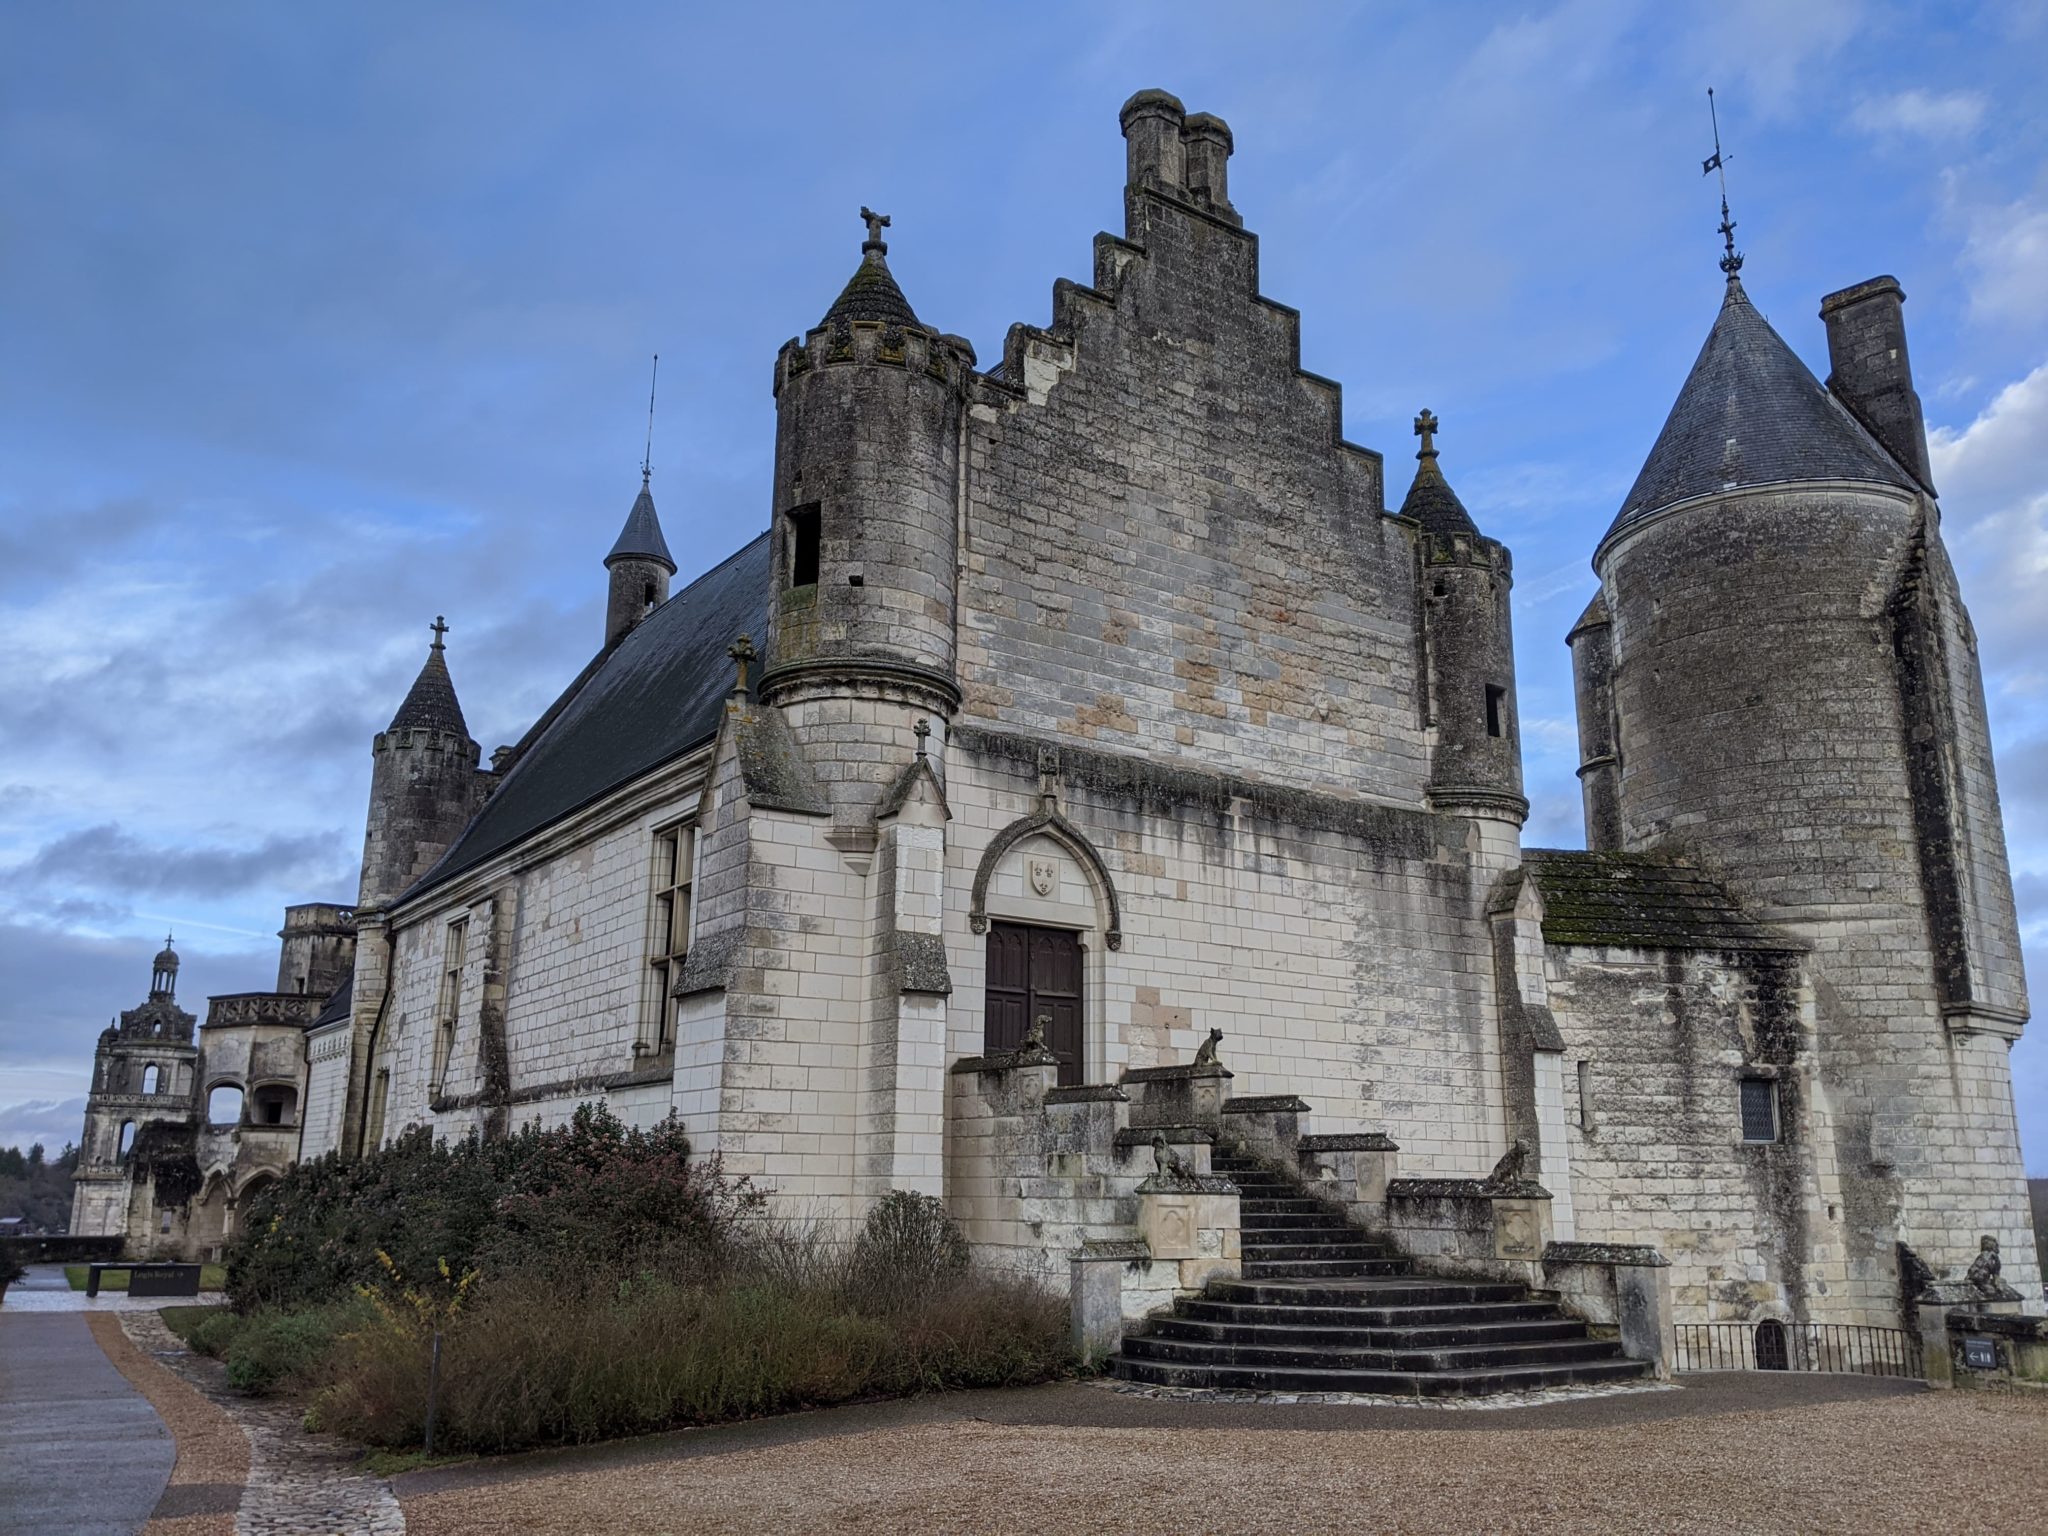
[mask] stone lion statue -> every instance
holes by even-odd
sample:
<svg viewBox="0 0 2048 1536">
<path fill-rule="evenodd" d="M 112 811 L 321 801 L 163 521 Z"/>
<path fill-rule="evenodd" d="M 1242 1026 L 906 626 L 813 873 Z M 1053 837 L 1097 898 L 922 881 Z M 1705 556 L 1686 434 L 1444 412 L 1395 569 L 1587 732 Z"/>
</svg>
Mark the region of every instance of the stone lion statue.
<svg viewBox="0 0 2048 1536">
<path fill-rule="evenodd" d="M 1206 1040 L 1197 1050 L 1193 1064 L 1197 1066 L 1218 1065 L 1219 1047 L 1224 1035 L 1220 1028 L 1212 1027 Z"/>
</svg>

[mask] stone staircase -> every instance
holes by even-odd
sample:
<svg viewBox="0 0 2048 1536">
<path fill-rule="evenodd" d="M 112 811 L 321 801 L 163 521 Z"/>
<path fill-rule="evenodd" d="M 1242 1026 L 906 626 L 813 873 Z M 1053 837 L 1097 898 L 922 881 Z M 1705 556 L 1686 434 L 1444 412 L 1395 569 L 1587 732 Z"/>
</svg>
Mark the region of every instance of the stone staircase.
<svg viewBox="0 0 2048 1536">
<path fill-rule="evenodd" d="M 1127 1330 L 1120 1352 L 1107 1362 L 1112 1374 L 1126 1381 L 1164 1386 L 1415 1396 L 1462 1396 L 1560 1386 L 1627 1382 L 1651 1376 L 1650 1364 L 1624 1357 L 1617 1342 L 1590 1337 L 1586 1324 L 1520 1285 L 1449 1279 L 1417 1273 L 1407 1260 L 1275 1171 L 1218 1147 L 1211 1166 L 1241 1189 L 1242 1280 L 1213 1281 L 1202 1296 L 1179 1298 L 1171 1313 Z"/>
</svg>

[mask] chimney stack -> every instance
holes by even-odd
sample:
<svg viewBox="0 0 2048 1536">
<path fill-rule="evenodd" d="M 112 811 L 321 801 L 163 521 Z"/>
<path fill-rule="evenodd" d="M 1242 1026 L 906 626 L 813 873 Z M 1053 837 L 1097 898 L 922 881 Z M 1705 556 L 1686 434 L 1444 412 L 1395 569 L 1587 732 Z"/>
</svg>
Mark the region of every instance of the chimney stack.
<svg viewBox="0 0 2048 1536">
<path fill-rule="evenodd" d="M 1827 386 L 1887 450 L 1932 492 L 1932 483 L 1921 403 L 1913 385 L 1902 314 L 1904 293 L 1894 276 L 1874 278 L 1824 297 L 1820 312 L 1827 331 L 1831 371 Z"/>
</svg>

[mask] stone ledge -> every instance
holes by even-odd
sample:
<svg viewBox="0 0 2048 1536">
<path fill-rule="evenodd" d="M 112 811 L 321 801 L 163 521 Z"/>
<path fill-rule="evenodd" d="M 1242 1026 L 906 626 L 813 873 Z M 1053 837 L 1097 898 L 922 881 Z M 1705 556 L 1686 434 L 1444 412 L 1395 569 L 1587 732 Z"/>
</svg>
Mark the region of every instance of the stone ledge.
<svg viewBox="0 0 2048 1536">
<path fill-rule="evenodd" d="M 1221 1109 L 1222 1114 L 1311 1113 L 1311 1106 L 1296 1095 L 1279 1095 L 1235 1097 L 1226 1100 Z"/>
<path fill-rule="evenodd" d="M 1150 1262 L 1152 1255 L 1149 1243 L 1141 1238 L 1123 1239 L 1085 1239 L 1070 1257 L 1085 1262 Z"/>
<path fill-rule="evenodd" d="M 1132 1147 L 1149 1147 L 1155 1136 L 1162 1137 L 1168 1145 L 1213 1144 L 1217 1139 L 1216 1132 L 1208 1127 L 1196 1125 L 1154 1125 L 1156 1126 L 1131 1127 L 1118 1131 L 1113 1138 L 1113 1145 L 1119 1148 Z"/>
<path fill-rule="evenodd" d="M 1541 1257 L 1544 1264 L 1589 1264 L 1623 1266 L 1669 1267 L 1670 1261 L 1655 1247 L 1644 1245 L 1552 1241 L 1546 1245 Z"/>
<path fill-rule="evenodd" d="M 1088 1084 L 1065 1087 L 1057 1087 L 1046 1091 L 1043 1102 L 1049 1106 L 1063 1104 L 1102 1102 L 1128 1102 L 1128 1096 L 1115 1084 Z"/>
<path fill-rule="evenodd" d="M 1239 1195 L 1239 1187 L 1229 1178 L 1218 1175 L 1185 1174 L 1174 1176 L 1154 1174 L 1140 1183 L 1135 1191 L 1139 1194 L 1202 1194 Z"/>
<path fill-rule="evenodd" d="M 1353 1151 L 1399 1151 L 1398 1145 L 1382 1133 L 1338 1133 L 1303 1136 L 1297 1142 L 1298 1152 Z"/>
<path fill-rule="evenodd" d="M 1049 1049 L 989 1053 L 985 1055 L 959 1058 L 948 1070 L 953 1074 L 1000 1072 L 1030 1066 L 1058 1066 L 1058 1058 Z"/>
<path fill-rule="evenodd" d="M 1119 1081 L 1123 1083 L 1144 1083 L 1218 1078 L 1229 1079 L 1235 1075 L 1219 1064 L 1179 1064 L 1168 1066 L 1126 1070 Z"/>
<path fill-rule="evenodd" d="M 1520 1180 L 1492 1183 L 1484 1179 L 1402 1179 L 1389 1182 L 1387 1192 L 1389 1200 L 1406 1199 L 1552 1199 L 1551 1193 L 1535 1181 Z"/>
</svg>

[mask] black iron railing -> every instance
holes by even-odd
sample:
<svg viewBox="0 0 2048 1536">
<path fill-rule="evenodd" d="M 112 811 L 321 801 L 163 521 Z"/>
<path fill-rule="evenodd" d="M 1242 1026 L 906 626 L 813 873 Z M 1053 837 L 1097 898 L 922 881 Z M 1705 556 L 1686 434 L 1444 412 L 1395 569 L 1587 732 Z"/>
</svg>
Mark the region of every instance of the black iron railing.
<svg viewBox="0 0 2048 1536">
<path fill-rule="evenodd" d="M 1770 1370 L 1844 1373 L 1916 1379 L 1923 1375 L 1919 1340 L 1904 1329 L 1860 1325 L 1789 1323 L 1768 1319 L 1755 1323 L 1677 1323 L 1675 1369 L 1681 1372 Z"/>
</svg>

